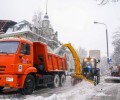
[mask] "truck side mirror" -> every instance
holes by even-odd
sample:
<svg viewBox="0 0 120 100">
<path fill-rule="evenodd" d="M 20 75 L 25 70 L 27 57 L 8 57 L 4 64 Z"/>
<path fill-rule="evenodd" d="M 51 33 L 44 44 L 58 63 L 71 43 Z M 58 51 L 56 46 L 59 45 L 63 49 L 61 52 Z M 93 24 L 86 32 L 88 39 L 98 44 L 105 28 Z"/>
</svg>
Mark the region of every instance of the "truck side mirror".
<svg viewBox="0 0 120 100">
<path fill-rule="evenodd" d="M 100 59 L 97 59 L 97 63 L 100 63 Z"/>
</svg>

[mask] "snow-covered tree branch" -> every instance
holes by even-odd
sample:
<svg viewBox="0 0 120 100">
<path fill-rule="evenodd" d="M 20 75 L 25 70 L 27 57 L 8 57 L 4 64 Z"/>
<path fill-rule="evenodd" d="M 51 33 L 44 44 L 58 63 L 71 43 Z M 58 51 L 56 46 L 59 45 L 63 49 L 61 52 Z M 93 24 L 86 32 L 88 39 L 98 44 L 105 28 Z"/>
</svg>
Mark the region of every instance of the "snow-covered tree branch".
<svg viewBox="0 0 120 100">
<path fill-rule="evenodd" d="M 110 2 L 119 2 L 120 0 L 95 0 L 97 1 L 99 5 L 104 5 Z"/>
<path fill-rule="evenodd" d="M 113 42 L 112 43 L 114 47 L 114 51 L 112 56 L 113 60 L 113 64 L 116 64 L 114 65 L 119 64 L 120 64 L 120 28 L 118 28 L 118 29 L 115 33 L 114 31 L 113 38 Z"/>
</svg>

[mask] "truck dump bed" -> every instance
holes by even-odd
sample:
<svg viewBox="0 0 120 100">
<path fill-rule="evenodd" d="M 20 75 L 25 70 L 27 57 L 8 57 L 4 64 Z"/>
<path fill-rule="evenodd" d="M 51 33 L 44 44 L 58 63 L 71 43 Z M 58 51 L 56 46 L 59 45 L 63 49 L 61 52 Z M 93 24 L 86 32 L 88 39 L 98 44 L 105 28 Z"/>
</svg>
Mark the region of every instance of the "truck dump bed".
<svg viewBox="0 0 120 100">
<path fill-rule="evenodd" d="M 48 53 L 47 49 L 47 45 L 43 43 L 39 42 L 33 42 L 33 55 L 34 53 L 33 57 L 34 55 L 33 62 L 36 67 L 43 66 L 44 67 L 44 71 L 49 71 L 47 72 L 54 71 L 63 71 L 67 70 L 67 62 L 65 57 L 61 57 L 51 53 Z"/>
</svg>

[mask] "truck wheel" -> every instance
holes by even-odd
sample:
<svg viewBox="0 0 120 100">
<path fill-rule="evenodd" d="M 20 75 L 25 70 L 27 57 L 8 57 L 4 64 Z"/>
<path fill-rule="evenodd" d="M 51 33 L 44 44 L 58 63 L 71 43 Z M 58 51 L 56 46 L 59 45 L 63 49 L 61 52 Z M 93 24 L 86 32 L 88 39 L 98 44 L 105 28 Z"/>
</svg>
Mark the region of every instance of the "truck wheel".
<svg viewBox="0 0 120 100">
<path fill-rule="evenodd" d="M 101 83 L 100 82 L 100 71 L 98 71 L 97 74 L 97 84 Z"/>
<path fill-rule="evenodd" d="M 97 84 L 101 83 L 100 82 L 100 76 L 98 74 L 97 79 Z"/>
<path fill-rule="evenodd" d="M 0 86 L 0 92 L 2 92 L 4 87 Z"/>
<path fill-rule="evenodd" d="M 60 78 L 60 86 L 63 86 L 65 82 L 65 75 L 63 73 Z"/>
<path fill-rule="evenodd" d="M 21 94 L 28 95 L 26 94 L 30 94 L 34 91 L 35 87 L 35 80 L 33 76 L 32 75 L 28 75 L 25 80 L 24 85 L 25 86 L 21 89 L 20 90 Z"/>
<path fill-rule="evenodd" d="M 55 74 L 54 77 L 54 81 L 53 85 L 55 88 L 59 87 L 60 81 L 59 75 L 57 74 Z"/>
<path fill-rule="evenodd" d="M 97 76 L 94 76 L 94 86 L 98 85 L 97 84 Z"/>
</svg>

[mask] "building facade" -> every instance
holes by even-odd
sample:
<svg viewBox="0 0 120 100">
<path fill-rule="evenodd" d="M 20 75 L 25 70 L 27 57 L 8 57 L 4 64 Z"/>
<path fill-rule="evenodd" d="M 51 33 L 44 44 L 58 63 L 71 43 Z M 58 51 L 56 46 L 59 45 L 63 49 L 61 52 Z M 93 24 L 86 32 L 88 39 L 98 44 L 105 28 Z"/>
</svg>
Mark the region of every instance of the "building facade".
<svg viewBox="0 0 120 100">
<path fill-rule="evenodd" d="M 9 20 L 0 20 L 0 34 L 2 34 L 6 33 L 7 29 L 11 26 L 16 24 L 16 22 Z"/>
<path fill-rule="evenodd" d="M 51 24 L 50 23 L 49 16 L 48 18 L 47 12 L 44 16 L 43 20 L 41 20 L 41 25 L 38 25 L 41 27 L 37 27 L 33 24 L 32 24 L 29 22 L 25 20 L 22 21 L 17 23 L 12 21 L 9 22 L 9 20 L 7 24 L 6 23 L 7 27 L 5 27 L 5 31 L 1 32 L 3 31 L 0 31 L 2 34 L 0 34 L 0 38 L 13 37 L 17 37 L 19 36 L 27 39 L 31 41 L 40 41 L 46 43 L 48 46 L 48 51 L 50 52 L 54 52 L 54 50 L 58 48 L 61 43 L 60 42 L 59 40 L 58 42 L 58 32 L 54 32 L 54 29 L 53 29 Z M 71 53 L 67 51 L 65 50 L 67 49 L 63 49 L 61 50 L 60 50 L 58 55 L 63 56 L 63 55 L 66 51 L 68 55 Z M 72 67 L 73 69 L 73 64 L 69 63 L 72 61 L 70 60 L 68 61 L 69 71 Z M 4 26 L 5 23 L 2 23 L 2 20 L 1 23 L 1 30 L 3 25 Z M 69 57 L 71 56 L 67 56 Z"/>
<path fill-rule="evenodd" d="M 18 35 L 24 38 L 28 39 L 32 41 L 40 41 L 46 43 L 50 48 L 54 50 L 56 48 L 57 48 L 60 42 L 58 40 L 58 33 L 56 32 L 54 32 L 54 30 L 51 25 L 49 19 L 48 15 L 46 14 L 45 13 L 43 20 L 41 20 L 42 24 L 40 28 L 39 26 L 39 28 L 35 26 L 29 22 L 25 20 L 22 21 L 18 23 L 13 24 L 12 23 L 6 31 L 4 31 L 4 34 L 0 34 L 0 38 L 11 37 L 18 37 Z"/>
</svg>

